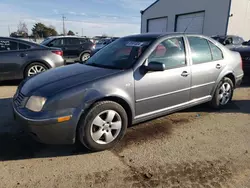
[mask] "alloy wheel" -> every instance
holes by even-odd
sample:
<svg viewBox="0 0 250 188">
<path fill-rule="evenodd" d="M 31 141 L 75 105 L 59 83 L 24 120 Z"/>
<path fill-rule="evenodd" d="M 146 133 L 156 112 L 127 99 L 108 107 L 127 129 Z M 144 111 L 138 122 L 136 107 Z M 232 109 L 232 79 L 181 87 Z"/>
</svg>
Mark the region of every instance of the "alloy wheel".
<svg viewBox="0 0 250 188">
<path fill-rule="evenodd" d="M 89 53 L 85 53 L 81 56 L 81 60 L 82 62 L 88 60 L 90 58 L 90 54 Z"/>
<path fill-rule="evenodd" d="M 231 97 L 232 91 L 232 89 L 229 83 L 223 83 L 221 87 L 220 86 L 219 95 L 219 101 L 221 105 L 226 105 L 229 101 Z"/>
<path fill-rule="evenodd" d="M 30 68 L 28 71 L 28 76 L 31 76 L 42 72 L 46 71 L 46 68 L 42 67 L 44 66 L 39 65 L 35 65 L 31 67 Z"/>
<path fill-rule="evenodd" d="M 91 125 L 90 133 L 93 140 L 94 141 L 98 144 L 108 144 L 115 140 L 119 134 L 121 130 L 122 126 L 122 122 L 121 117 L 116 111 L 112 110 L 106 110 L 97 115 L 93 121 Z"/>
</svg>

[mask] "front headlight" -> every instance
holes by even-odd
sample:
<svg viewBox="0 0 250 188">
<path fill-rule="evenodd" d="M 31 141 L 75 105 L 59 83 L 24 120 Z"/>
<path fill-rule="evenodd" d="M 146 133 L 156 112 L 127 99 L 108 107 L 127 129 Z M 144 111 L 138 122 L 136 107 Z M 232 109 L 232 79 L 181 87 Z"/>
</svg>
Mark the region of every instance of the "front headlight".
<svg viewBox="0 0 250 188">
<path fill-rule="evenodd" d="M 32 111 L 36 112 L 40 112 L 42 109 L 47 99 L 43 97 L 37 96 L 31 96 L 28 100 L 27 105 L 26 103 L 26 108 L 27 108 Z"/>
</svg>

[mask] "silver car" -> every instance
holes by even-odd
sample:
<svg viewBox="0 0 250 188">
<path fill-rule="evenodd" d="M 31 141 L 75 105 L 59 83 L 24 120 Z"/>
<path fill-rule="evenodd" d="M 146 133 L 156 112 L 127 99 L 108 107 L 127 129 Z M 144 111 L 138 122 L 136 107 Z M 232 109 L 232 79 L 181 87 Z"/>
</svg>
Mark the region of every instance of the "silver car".
<svg viewBox="0 0 250 188">
<path fill-rule="evenodd" d="M 113 147 L 124 135 L 128 126 L 203 103 L 208 103 L 215 108 L 225 107 L 232 99 L 234 90 L 242 82 L 243 74 L 240 53 L 231 51 L 213 39 L 200 35 L 172 33 L 168 34 L 143 34 L 124 37 L 117 40 L 95 54 L 84 64 L 76 64 L 48 71 L 31 78 L 21 83 L 13 100 L 14 116 L 24 123 L 36 140 L 49 144 L 73 144 L 77 140 L 91 150 L 96 151 L 104 150 Z"/>
<path fill-rule="evenodd" d="M 61 49 L 53 48 L 46 47 L 35 43 L 22 40 L 14 38 L 6 37 L 0 37 L 0 81 L 5 80 L 21 79 L 46 71 L 46 70 L 64 65 L 63 53 Z"/>
</svg>

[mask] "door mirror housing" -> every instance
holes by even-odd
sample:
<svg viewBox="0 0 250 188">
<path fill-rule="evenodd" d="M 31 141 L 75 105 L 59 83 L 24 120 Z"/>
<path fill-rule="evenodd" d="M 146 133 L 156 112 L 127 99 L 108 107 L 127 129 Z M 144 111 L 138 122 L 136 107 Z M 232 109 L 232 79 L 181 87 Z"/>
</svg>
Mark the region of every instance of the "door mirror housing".
<svg viewBox="0 0 250 188">
<path fill-rule="evenodd" d="M 164 71 L 165 69 L 165 64 L 163 64 L 159 62 L 151 61 L 153 62 L 149 62 L 147 66 L 146 64 L 145 67 L 147 71 Z"/>
</svg>

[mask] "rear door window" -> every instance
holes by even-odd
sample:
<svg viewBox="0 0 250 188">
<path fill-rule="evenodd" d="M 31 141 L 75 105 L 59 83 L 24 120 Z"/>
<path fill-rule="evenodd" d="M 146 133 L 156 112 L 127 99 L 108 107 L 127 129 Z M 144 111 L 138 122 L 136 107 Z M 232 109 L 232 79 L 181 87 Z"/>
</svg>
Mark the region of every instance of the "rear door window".
<svg viewBox="0 0 250 188">
<path fill-rule="evenodd" d="M 193 64 L 197 64 L 204 63 L 212 61 L 212 56 L 209 44 L 207 40 L 203 38 L 199 37 L 188 37 L 188 40 L 190 45 Z"/>
<path fill-rule="evenodd" d="M 80 44 L 80 40 L 76 38 L 65 38 L 64 41 L 65 41 L 65 45 L 79 45 Z"/>
<path fill-rule="evenodd" d="M 1 40 L 0 38 L 0 51 L 13 51 L 18 50 L 18 43 L 13 41 L 7 40 Z"/>
<path fill-rule="evenodd" d="M 32 48 L 31 47 L 31 46 L 21 43 L 19 43 L 19 50 L 24 50 Z"/>
</svg>

